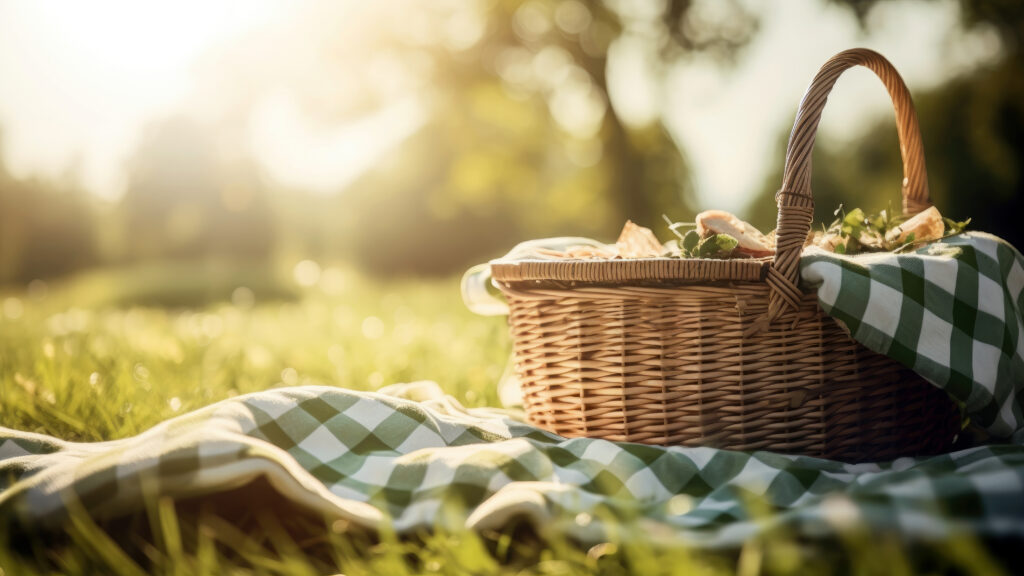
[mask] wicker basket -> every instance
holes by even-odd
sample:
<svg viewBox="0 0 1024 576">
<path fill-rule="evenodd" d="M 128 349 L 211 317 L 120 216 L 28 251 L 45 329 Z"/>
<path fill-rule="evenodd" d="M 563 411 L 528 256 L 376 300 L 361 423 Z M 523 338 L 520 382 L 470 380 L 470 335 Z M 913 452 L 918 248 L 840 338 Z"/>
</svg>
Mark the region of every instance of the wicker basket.
<svg viewBox="0 0 1024 576">
<path fill-rule="evenodd" d="M 782 189 L 778 192 L 778 252 L 774 259 L 717 261 L 658 258 L 633 260 L 492 261 L 492 275 L 508 299 L 517 374 L 521 381 L 526 412 L 531 422 L 562 435 L 666 445 L 709 446 L 742 450 L 767 450 L 852 461 L 879 460 L 948 450 L 959 427 L 958 409 L 946 394 L 901 365 L 858 344 L 817 306 L 816 297 L 798 289 L 800 254 L 811 224 L 813 203 L 810 190 L 811 152 L 820 115 L 832 86 L 843 71 L 857 64 L 873 70 L 884 83 L 894 103 L 904 168 L 903 209 L 912 215 L 930 205 L 923 152 L 914 108 L 902 79 L 887 60 L 871 50 L 855 49 L 839 53 L 821 68 L 802 99 L 788 145 Z"/>
</svg>

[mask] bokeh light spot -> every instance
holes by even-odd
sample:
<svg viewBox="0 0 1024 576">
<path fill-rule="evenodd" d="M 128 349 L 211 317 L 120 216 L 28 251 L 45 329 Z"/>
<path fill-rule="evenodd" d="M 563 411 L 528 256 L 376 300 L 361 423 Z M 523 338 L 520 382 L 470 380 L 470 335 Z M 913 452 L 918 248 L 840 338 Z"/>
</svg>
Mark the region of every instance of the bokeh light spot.
<svg viewBox="0 0 1024 576">
<path fill-rule="evenodd" d="M 361 327 L 362 333 L 365 338 L 372 340 L 378 339 L 382 337 L 384 333 L 384 324 L 382 320 L 375 316 L 368 316 L 363 321 Z"/>
<path fill-rule="evenodd" d="M 297 370 L 293 368 L 289 367 L 282 370 L 281 375 L 281 379 L 284 384 L 290 386 L 296 386 L 299 382 L 299 376 Z"/>
<path fill-rule="evenodd" d="M 12 320 L 17 320 L 23 315 L 24 307 L 20 299 L 13 297 L 8 297 L 3 302 L 2 310 L 5 317 Z"/>
<path fill-rule="evenodd" d="M 249 309 L 253 307 L 255 303 L 255 294 L 250 288 L 243 286 L 238 287 L 232 292 L 231 301 L 233 305 L 241 309 Z"/>
<path fill-rule="evenodd" d="M 368 376 L 368 382 L 372 388 L 378 388 L 382 386 L 384 382 L 384 375 L 380 372 L 375 371 Z"/>
<path fill-rule="evenodd" d="M 345 273 L 337 267 L 329 267 L 324 269 L 320 279 L 320 285 L 325 294 L 332 295 L 337 295 L 344 291 L 346 283 Z"/>
<path fill-rule="evenodd" d="M 296 264 L 293 270 L 293 276 L 296 283 L 304 287 L 311 287 L 317 284 L 321 276 L 321 269 L 318 263 L 311 260 L 303 260 Z"/>
<path fill-rule="evenodd" d="M 36 301 L 41 301 L 47 297 L 49 290 L 49 286 L 45 281 L 37 279 L 31 281 L 28 285 L 27 290 L 29 298 Z"/>
</svg>

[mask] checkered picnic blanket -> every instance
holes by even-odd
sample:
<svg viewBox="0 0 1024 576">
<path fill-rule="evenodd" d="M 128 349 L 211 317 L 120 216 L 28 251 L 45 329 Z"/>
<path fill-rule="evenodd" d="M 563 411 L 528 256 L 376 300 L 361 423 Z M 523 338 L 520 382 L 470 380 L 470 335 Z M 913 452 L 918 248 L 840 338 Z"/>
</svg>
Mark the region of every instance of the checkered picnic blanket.
<svg viewBox="0 0 1024 576">
<path fill-rule="evenodd" d="M 401 385 L 370 394 L 331 387 L 284 388 L 233 398 L 161 424 L 133 438 L 93 444 L 77 444 L 0 428 L 0 521 L 31 529 L 60 529 L 71 513 L 84 511 L 101 520 L 139 512 L 155 497 L 215 497 L 262 477 L 286 500 L 357 529 L 374 530 L 387 523 L 403 534 L 431 528 L 501 529 L 523 519 L 540 531 L 589 543 L 630 538 L 704 546 L 734 546 L 773 528 L 804 536 L 831 535 L 855 525 L 913 541 L 964 535 L 1024 538 L 1024 446 L 1021 442 L 1020 387 L 1024 386 L 1021 335 L 1024 259 L 1013 248 L 990 236 L 970 233 L 907 255 L 860 258 L 808 252 L 803 268 L 804 280 L 817 286 L 822 304 L 868 346 L 894 355 L 967 404 L 970 416 L 994 434 L 1011 438 L 1013 443 L 972 448 L 946 455 L 873 464 L 853 464 L 763 452 L 746 453 L 705 448 L 657 447 L 592 439 L 564 439 L 524 423 L 502 410 L 464 408 L 432 383 Z"/>
<path fill-rule="evenodd" d="M 894 358 L 965 404 L 971 419 L 997 438 L 1011 438 L 1015 444 L 1024 444 L 1024 288 L 1024 259 L 1014 247 L 991 235 L 971 231 L 926 246 L 910 254 L 873 254 L 845 258 L 817 249 L 806 249 L 801 261 L 802 281 L 817 288 L 819 302 L 825 312 L 846 326 L 854 338 L 872 350 Z"/>
<path fill-rule="evenodd" d="M 1024 448 L 1010 445 L 983 447 L 921 460 L 903 459 L 891 463 L 854 465 L 764 452 L 746 453 L 703 448 L 665 448 L 592 439 L 563 439 L 491 410 L 467 410 L 429 384 L 418 384 L 413 391 L 428 401 L 414 401 L 389 394 L 357 392 L 331 387 L 284 388 L 234 398 L 166 422 L 132 439 L 93 444 L 76 444 L 4 429 L 0 435 L 0 477 L 8 478 L 0 495 L 0 518 L 34 529 L 61 529 L 70 511 L 83 508 L 99 520 L 146 510 L 145 501 L 159 497 L 213 496 L 263 476 L 288 501 L 357 529 L 374 530 L 389 521 L 399 533 L 435 528 L 504 529 L 514 518 L 532 523 L 540 532 L 592 542 L 634 538 L 712 546 L 734 546 L 773 527 L 818 537 L 860 523 L 875 531 L 892 531 L 911 539 L 943 538 L 965 532 L 983 536 L 1024 535 Z M 767 520 L 750 511 L 751 500 L 777 512 Z M 643 530 L 622 530 L 632 522 Z"/>
</svg>

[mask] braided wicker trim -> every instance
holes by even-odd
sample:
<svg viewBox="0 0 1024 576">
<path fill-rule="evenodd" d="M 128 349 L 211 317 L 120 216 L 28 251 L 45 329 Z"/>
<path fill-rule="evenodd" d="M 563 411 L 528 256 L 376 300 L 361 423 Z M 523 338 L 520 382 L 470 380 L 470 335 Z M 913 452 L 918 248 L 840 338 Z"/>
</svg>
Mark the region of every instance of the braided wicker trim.
<svg viewBox="0 0 1024 576">
<path fill-rule="evenodd" d="M 598 260 L 560 260 L 556 261 L 540 260 L 495 260 L 490 263 L 493 278 L 500 282 L 542 282 L 600 284 L 644 284 L 677 285 L 701 282 L 728 281 L 764 281 L 771 263 L 771 258 L 726 260 L 655 258 L 650 259 Z"/>
</svg>

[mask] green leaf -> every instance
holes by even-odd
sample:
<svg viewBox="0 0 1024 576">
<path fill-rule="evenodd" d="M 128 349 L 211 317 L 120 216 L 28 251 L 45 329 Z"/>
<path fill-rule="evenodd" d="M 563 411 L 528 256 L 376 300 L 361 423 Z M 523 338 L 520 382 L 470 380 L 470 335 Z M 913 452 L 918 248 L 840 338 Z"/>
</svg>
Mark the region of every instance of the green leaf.
<svg viewBox="0 0 1024 576">
<path fill-rule="evenodd" d="M 701 240 L 694 252 L 693 256 L 700 258 L 710 257 L 713 253 L 715 249 L 714 243 L 711 240 L 711 238 L 706 238 Z"/>
<path fill-rule="evenodd" d="M 881 233 L 884 233 L 886 226 L 887 219 L 886 212 L 884 210 L 874 217 L 869 219 L 869 224 L 872 229 Z"/>
<path fill-rule="evenodd" d="M 844 244 L 837 244 L 834 249 L 835 254 L 846 254 L 846 245 Z"/>
<path fill-rule="evenodd" d="M 697 257 L 704 258 L 723 258 L 728 256 L 738 245 L 738 241 L 730 235 L 726 234 L 716 234 L 700 241 L 696 249 Z"/>
<path fill-rule="evenodd" d="M 725 252 L 730 252 L 738 246 L 738 240 L 734 237 L 728 234 L 717 234 L 713 237 L 720 251 Z"/>
<path fill-rule="evenodd" d="M 864 212 L 860 208 L 856 208 L 845 215 L 843 219 L 843 223 L 851 227 L 858 228 L 863 227 L 866 219 Z"/>
<path fill-rule="evenodd" d="M 684 252 L 689 255 L 693 255 L 694 251 L 701 241 L 700 234 L 695 231 L 697 230 L 689 230 L 682 239 L 681 246 Z"/>
<path fill-rule="evenodd" d="M 958 222 L 953 220 L 949 218 L 943 218 L 947 235 L 948 234 L 956 234 L 962 232 L 967 226 L 971 222 L 971 218 Z"/>
</svg>

